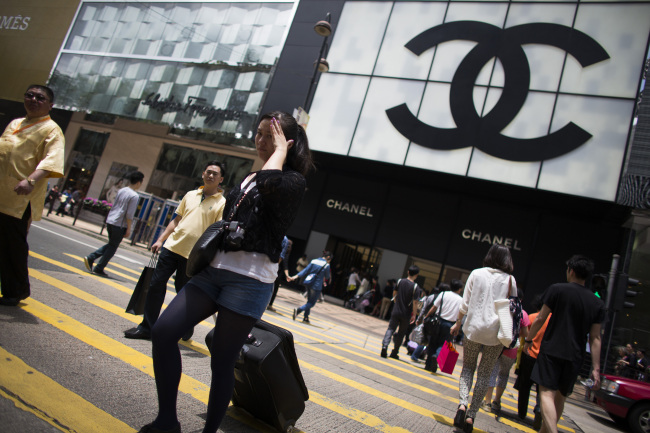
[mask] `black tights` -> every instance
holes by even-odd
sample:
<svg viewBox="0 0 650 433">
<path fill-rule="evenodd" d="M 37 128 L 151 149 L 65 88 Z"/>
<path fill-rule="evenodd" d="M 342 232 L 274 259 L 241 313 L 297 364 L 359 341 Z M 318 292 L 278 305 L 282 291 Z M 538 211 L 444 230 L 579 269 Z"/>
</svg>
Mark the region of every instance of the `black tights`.
<svg viewBox="0 0 650 433">
<path fill-rule="evenodd" d="M 155 377 L 158 394 L 159 412 L 154 424 L 156 428 L 167 429 L 174 428 L 178 422 L 176 407 L 178 390 L 182 371 L 182 363 L 178 342 L 184 334 L 205 319 L 219 310 L 215 327 L 211 360 L 212 378 L 204 433 L 216 433 L 226 412 L 234 387 L 234 367 L 240 351 L 257 319 L 242 315 L 217 305 L 204 291 L 197 287 L 190 281 L 178 294 L 156 322 L 152 330 L 153 358 Z"/>
</svg>

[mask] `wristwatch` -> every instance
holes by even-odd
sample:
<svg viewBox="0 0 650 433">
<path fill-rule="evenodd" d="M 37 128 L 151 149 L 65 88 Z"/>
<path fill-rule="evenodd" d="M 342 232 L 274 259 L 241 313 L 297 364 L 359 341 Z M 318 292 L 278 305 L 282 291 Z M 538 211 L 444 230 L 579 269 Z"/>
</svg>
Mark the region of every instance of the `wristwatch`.
<svg viewBox="0 0 650 433">
<path fill-rule="evenodd" d="M 26 177 L 26 181 L 32 186 L 35 186 L 36 181 L 33 179 L 28 177 L 27 179 Z"/>
<path fill-rule="evenodd" d="M 524 340 L 524 342 L 528 344 L 532 344 L 533 340 Z"/>
</svg>

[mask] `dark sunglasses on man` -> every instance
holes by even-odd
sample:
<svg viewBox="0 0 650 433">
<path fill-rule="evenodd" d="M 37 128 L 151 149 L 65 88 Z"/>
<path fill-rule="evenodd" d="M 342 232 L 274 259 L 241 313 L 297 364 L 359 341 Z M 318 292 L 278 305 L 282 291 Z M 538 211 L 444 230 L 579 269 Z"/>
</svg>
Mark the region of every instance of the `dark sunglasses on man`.
<svg viewBox="0 0 650 433">
<path fill-rule="evenodd" d="M 29 100 L 34 99 L 38 102 L 43 102 L 48 101 L 48 98 L 39 94 L 31 93 L 33 92 L 26 92 L 24 95 L 25 99 Z"/>
</svg>

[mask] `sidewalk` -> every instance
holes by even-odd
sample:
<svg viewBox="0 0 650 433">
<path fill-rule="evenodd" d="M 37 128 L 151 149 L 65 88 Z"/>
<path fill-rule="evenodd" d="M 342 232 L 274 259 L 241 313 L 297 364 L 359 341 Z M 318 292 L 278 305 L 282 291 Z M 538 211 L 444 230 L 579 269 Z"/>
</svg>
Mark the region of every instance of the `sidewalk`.
<svg viewBox="0 0 650 433">
<path fill-rule="evenodd" d="M 42 219 L 63 226 L 67 227 L 95 238 L 103 242 L 108 242 L 108 236 L 105 226 L 102 231 L 102 226 L 98 224 L 89 222 L 77 218 L 76 223 L 73 216 L 56 216 L 54 211 L 47 217 L 48 208 L 44 208 L 42 215 Z M 148 246 L 143 243 L 136 243 L 132 245 L 129 240 L 123 240 L 119 247 L 135 252 L 147 255 L 149 254 Z"/>
</svg>

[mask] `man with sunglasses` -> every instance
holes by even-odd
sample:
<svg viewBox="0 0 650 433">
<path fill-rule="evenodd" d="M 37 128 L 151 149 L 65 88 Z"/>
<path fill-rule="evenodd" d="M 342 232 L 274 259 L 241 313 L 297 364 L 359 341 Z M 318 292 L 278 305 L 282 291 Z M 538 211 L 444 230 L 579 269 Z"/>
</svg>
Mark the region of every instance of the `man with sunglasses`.
<svg viewBox="0 0 650 433">
<path fill-rule="evenodd" d="M 186 274 L 187 258 L 197 240 L 211 224 L 222 219 L 225 202 L 223 195 L 223 190 L 220 186 L 225 174 L 223 165 L 217 161 L 208 161 L 202 176 L 204 185 L 197 190 L 189 191 L 183 198 L 175 212 L 175 216 L 151 248 L 153 253 L 160 252 L 159 258 L 151 280 L 145 303 L 143 321 L 137 327 L 126 330 L 124 337 L 134 339 L 150 339 L 153 326 L 157 320 L 164 301 L 167 282 L 175 271 L 175 289 L 177 294 L 189 279 Z M 184 341 L 189 340 L 193 332 L 191 331 L 182 337 Z"/>
<path fill-rule="evenodd" d="M 50 88 L 40 85 L 30 85 L 24 95 L 24 106 L 27 113 L 26 117 L 13 120 L 7 127 L 0 138 L 0 278 L 1 290 L 0 305 L 15 306 L 22 300 L 30 296 L 30 285 L 28 275 L 28 252 L 27 233 L 32 220 L 40 220 L 44 205 L 48 178 L 62 177 L 64 173 L 64 136 L 59 126 L 50 118 L 49 113 L 53 106 L 54 94 Z"/>
</svg>

